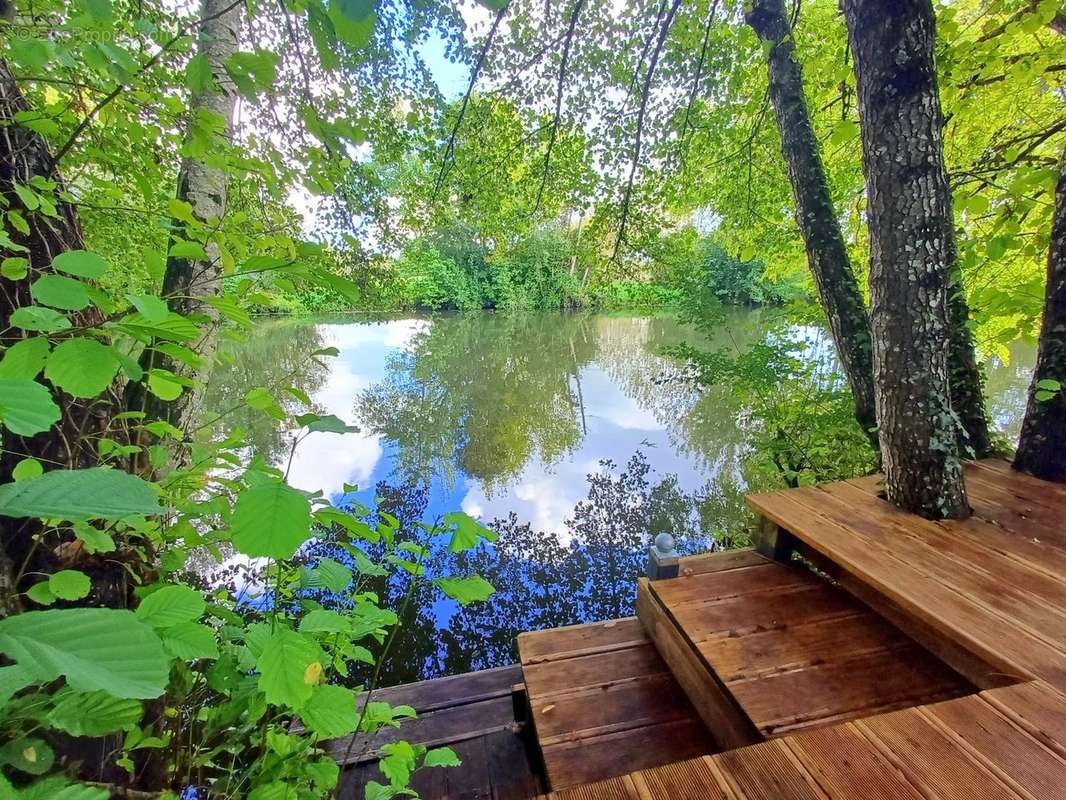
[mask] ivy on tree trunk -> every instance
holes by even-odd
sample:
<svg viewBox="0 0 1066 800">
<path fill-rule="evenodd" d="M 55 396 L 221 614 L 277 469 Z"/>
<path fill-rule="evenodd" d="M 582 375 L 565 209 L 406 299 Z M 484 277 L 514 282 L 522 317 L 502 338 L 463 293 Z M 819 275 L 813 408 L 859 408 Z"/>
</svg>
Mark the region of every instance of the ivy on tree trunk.
<svg viewBox="0 0 1066 800">
<path fill-rule="evenodd" d="M 1015 468 L 1048 480 L 1066 482 L 1066 156 L 1060 165 L 1060 173 L 1056 191 L 1055 209 L 1047 262 L 1047 283 L 1042 325 L 1037 356 L 1018 448 L 1014 463 Z"/>
<path fill-rule="evenodd" d="M 934 66 L 935 21 L 930 0 L 847 0 L 843 3 L 854 60 L 869 208 L 871 316 L 875 392 L 887 497 L 894 505 L 929 518 L 964 518 L 969 512 L 957 442 L 959 421 L 952 407 L 950 353 L 952 336 L 951 277 L 955 256 L 951 195 L 943 156 L 942 119 Z"/>
<path fill-rule="evenodd" d="M 856 418 L 877 446 L 870 325 L 860 290 L 854 275 L 837 217 L 804 94 L 802 70 L 795 57 L 792 33 L 782 0 L 755 0 L 746 14 L 746 21 L 761 39 L 768 44 L 769 89 L 780 134 L 782 150 L 796 205 L 795 216 L 805 243 L 808 260 L 822 306 L 826 313 L 837 353 L 854 398 Z"/>
</svg>

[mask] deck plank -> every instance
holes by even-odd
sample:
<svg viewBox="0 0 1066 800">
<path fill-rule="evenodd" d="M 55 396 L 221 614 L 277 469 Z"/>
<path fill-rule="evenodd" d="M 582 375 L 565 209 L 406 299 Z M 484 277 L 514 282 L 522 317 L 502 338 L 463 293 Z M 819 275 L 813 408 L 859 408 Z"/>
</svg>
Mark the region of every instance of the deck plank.
<svg viewBox="0 0 1066 800">
<path fill-rule="evenodd" d="M 827 796 L 808 772 L 803 768 L 787 746 L 777 740 L 719 754 L 715 758 L 735 792 L 746 800 L 827 800 Z"/>
</svg>

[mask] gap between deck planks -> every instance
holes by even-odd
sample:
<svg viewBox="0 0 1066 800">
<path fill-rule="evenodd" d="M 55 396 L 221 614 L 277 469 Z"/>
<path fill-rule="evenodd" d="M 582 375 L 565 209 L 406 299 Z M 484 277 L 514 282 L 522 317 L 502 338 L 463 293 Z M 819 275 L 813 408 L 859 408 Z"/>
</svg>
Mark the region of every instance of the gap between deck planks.
<svg viewBox="0 0 1066 800">
<path fill-rule="evenodd" d="M 715 755 L 639 771 L 604 782 L 551 793 L 552 800 L 824 800 L 1058 800 L 1066 783 L 1066 699 L 1047 683 L 1032 682 L 802 733 Z"/>
</svg>

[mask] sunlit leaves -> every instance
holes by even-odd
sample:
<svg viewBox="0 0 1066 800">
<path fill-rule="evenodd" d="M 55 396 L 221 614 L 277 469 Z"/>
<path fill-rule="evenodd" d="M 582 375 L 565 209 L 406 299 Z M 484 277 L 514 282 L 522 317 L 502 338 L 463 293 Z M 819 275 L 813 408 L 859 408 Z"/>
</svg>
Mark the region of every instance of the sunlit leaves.
<svg viewBox="0 0 1066 800">
<path fill-rule="evenodd" d="M 88 595 L 91 588 L 90 579 L 86 574 L 78 570 L 67 569 L 52 573 L 48 579 L 48 586 L 54 596 L 63 600 L 72 601 L 80 599 Z"/>
<path fill-rule="evenodd" d="M 139 294 L 126 294 L 125 296 L 143 317 L 148 323 L 158 323 L 164 321 L 170 312 L 166 302 L 162 299 L 156 296 Z"/>
<path fill-rule="evenodd" d="M 25 379 L 0 378 L 0 416 L 6 429 L 18 435 L 31 436 L 47 430 L 61 418 L 60 410 L 46 387 L 34 381 Z"/>
<path fill-rule="evenodd" d="M 454 512 L 444 515 L 444 523 L 454 529 L 449 544 L 449 550 L 453 553 L 459 553 L 473 548 L 482 540 L 493 542 L 497 539 L 496 533 L 468 515 L 462 512 Z"/>
<path fill-rule="evenodd" d="M 50 349 L 50 344 L 47 338 L 37 336 L 19 340 L 6 349 L 0 362 L 0 378 L 7 379 L 34 379 L 43 368 Z"/>
<path fill-rule="evenodd" d="M 269 703 L 298 709 L 309 699 L 318 677 L 308 672 L 314 662 L 320 664 L 323 658 L 321 651 L 308 637 L 286 628 L 279 628 L 265 643 L 263 650 L 256 663 L 260 674 L 258 684 Z"/>
<path fill-rule="evenodd" d="M 495 592 L 494 587 L 480 576 L 472 576 L 463 578 L 436 578 L 433 582 L 444 594 L 463 605 L 486 600 Z"/>
<path fill-rule="evenodd" d="M 224 65 L 227 73 L 237 87 L 239 92 L 246 97 L 252 98 L 261 91 L 271 87 L 275 81 L 276 69 L 279 58 L 276 54 L 263 50 L 257 50 L 253 52 L 240 51 L 233 54 Z"/>
<path fill-rule="evenodd" d="M 249 556 L 288 559 L 310 536 L 310 504 L 306 496 L 279 480 L 271 479 L 259 485 L 245 490 L 238 496 L 231 522 L 232 543 L 242 553 Z"/>
<path fill-rule="evenodd" d="M 30 289 L 33 299 L 40 304 L 63 310 L 81 310 L 90 304 L 90 298 L 86 285 L 77 280 L 58 274 L 45 274 L 32 283 Z"/>
<path fill-rule="evenodd" d="M 67 317 L 52 309 L 40 306 L 25 306 L 17 309 L 10 315 L 10 323 L 15 327 L 30 331 L 53 332 L 71 328 L 71 323 Z"/>
<path fill-rule="evenodd" d="M 95 253 L 83 250 L 71 250 L 60 254 L 53 259 L 52 265 L 54 269 L 84 278 L 99 279 L 104 275 L 107 269 L 107 263 L 102 257 Z"/>
<path fill-rule="evenodd" d="M 204 612 L 206 604 L 201 593 L 183 585 L 170 585 L 161 588 L 151 593 L 140 602 L 135 612 L 139 620 L 155 628 L 164 628 L 198 619 Z"/>
<path fill-rule="evenodd" d="M 338 738 L 354 732 L 358 719 L 355 693 L 351 690 L 337 685 L 318 685 L 313 687 L 310 697 L 300 711 L 300 717 L 305 726 L 321 738 Z"/>
<path fill-rule="evenodd" d="M 462 762 L 451 748 L 447 747 L 439 747 L 428 751 L 425 756 L 422 766 L 429 767 L 456 767 L 460 766 Z"/>
<path fill-rule="evenodd" d="M 159 634 L 161 638 L 165 649 L 173 656 L 187 660 L 206 658 L 212 659 L 219 657 L 219 651 L 216 643 L 214 631 L 208 626 L 193 622 L 181 622 L 159 630 Z"/>
<path fill-rule="evenodd" d="M 80 337 L 66 340 L 57 345 L 47 359 L 44 375 L 54 384 L 75 397 L 92 398 L 102 393 L 114 380 L 120 364 L 118 357 L 113 349 L 93 339 Z"/>
<path fill-rule="evenodd" d="M 102 690 L 121 698 L 154 698 L 162 693 L 168 678 L 168 660 L 159 640 L 150 628 L 138 622 L 131 611 L 91 608 L 69 609 L 26 612 L 0 620 L 0 651 L 13 659 L 37 681 L 45 683 L 64 675 L 70 687 L 84 691 Z"/>
<path fill-rule="evenodd" d="M 116 519 L 132 515 L 152 515 L 162 511 L 155 493 L 142 478 L 117 470 L 101 468 L 89 468 L 77 470 L 51 470 L 35 479 L 0 485 L 0 515 L 15 517 L 35 517 L 71 520 Z"/>
</svg>

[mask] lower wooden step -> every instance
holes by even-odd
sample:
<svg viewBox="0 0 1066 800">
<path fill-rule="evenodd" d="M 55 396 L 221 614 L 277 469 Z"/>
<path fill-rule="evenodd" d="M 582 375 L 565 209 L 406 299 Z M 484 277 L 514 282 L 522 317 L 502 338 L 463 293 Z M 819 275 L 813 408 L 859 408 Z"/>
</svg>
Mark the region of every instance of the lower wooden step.
<svg viewBox="0 0 1066 800">
<path fill-rule="evenodd" d="M 636 618 L 625 619 L 522 634 L 518 638 L 518 646 L 530 708 L 530 717 L 543 758 L 548 783 L 553 791 L 715 751 L 703 723 Z"/>
<path fill-rule="evenodd" d="M 772 737 L 971 693 L 975 687 L 837 586 L 799 565 L 772 561 L 750 551 L 711 554 L 684 561 L 680 577 L 653 582 L 639 581 L 637 613 L 649 636 L 722 749 L 745 746 Z"/>
</svg>

